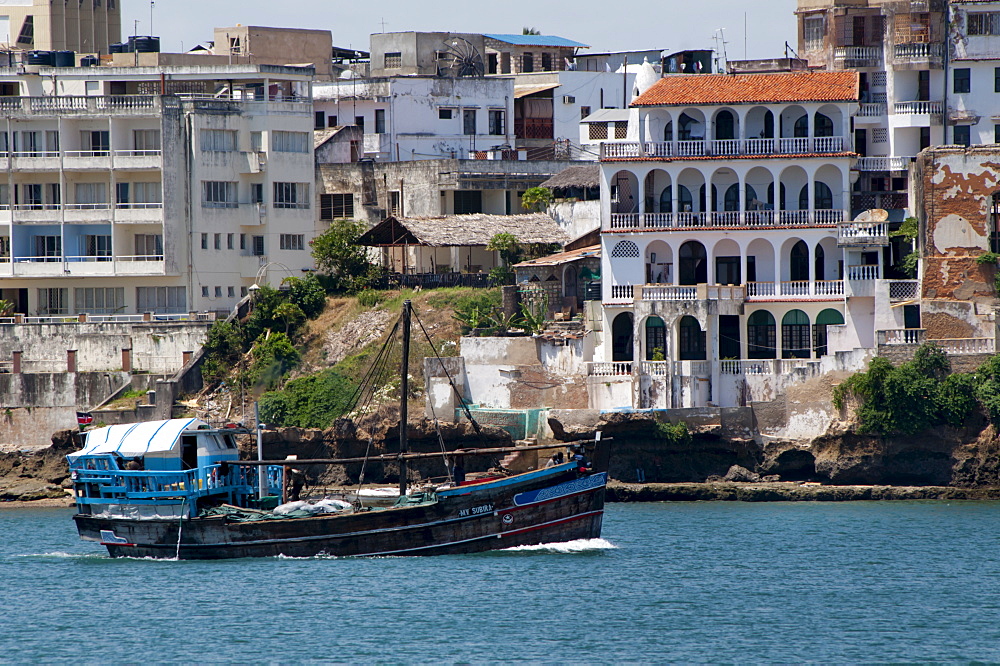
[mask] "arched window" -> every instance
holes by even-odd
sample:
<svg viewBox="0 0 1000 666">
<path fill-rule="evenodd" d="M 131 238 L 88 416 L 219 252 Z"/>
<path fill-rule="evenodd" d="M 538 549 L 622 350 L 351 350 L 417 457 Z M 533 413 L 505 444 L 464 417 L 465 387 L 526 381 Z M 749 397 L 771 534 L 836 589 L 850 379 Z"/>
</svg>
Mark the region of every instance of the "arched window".
<svg viewBox="0 0 1000 666">
<path fill-rule="evenodd" d="M 718 140 L 731 140 L 736 138 L 735 133 L 736 127 L 735 118 L 732 112 L 728 110 L 722 110 L 716 116 L 716 128 L 715 138 Z"/>
<path fill-rule="evenodd" d="M 825 309 L 818 314 L 813 332 L 814 336 L 814 345 L 816 356 L 819 357 L 828 354 L 828 335 L 827 326 L 844 324 L 844 317 L 839 311 L 832 309 Z"/>
<path fill-rule="evenodd" d="M 706 360 L 706 334 L 701 328 L 697 319 L 691 316 L 683 316 L 679 323 L 679 341 L 678 352 L 679 360 Z"/>
<path fill-rule="evenodd" d="M 664 213 L 672 213 L 672 185 L 667 185 L 662 191 L 659 198 L 659 212 Z"/>
<path fill-rule="evenodd" d="M 815 137 L 830 137 L 834 136 L 834 125 L 832 120 L 827 116 L 821 113 L 817 113 L 815 117 Z"/>
<path fill-rule="evenodd" d="M 612 361 L 617 362 L 629 362 L 633 361 L 633 318 L 631 313 L 621 313 L 615 317 L 612 323 Z"/>
<path fill-rule="evenodd" d="M 774 116 L 772 111 L 768 110 L 764 113 L 763 126 L 763 134 L 762 138 L 774 138 Z"/>
<path fill-rule="evenodd" d="M 724 211 L 739 211 L 738 184 L 732 184 L 726 191 L 724 198 Z M 757 197 L 756 193 L 753 187 L 748 184 L 745 187 L 745 202 L 748 209 L 750 208 L 751 204 Z"/>
<path fill-rule="evenodd" d="M 808 137 L 808 115 L 803 115 L 796 120 L 793 127 L 793 136 L 796 138 L 804 138 Z"/>
<path fill-rule="evenodd" d="M 833 209 L 833 196 L 830 187 L 821 181 L 816 181 L 814 185 L 815 209 L 820 210 Z"/>
<path fill-rule="evenodd" d="M 767 310 L 757 310 L 747 318 L 747 329 L 748 359 L 776 359 L 776 325 L 773 317 Z"/>
<path fill-rule="evenodd" d="M 668 121 L 664 128 L 664 132 L 663 139 L 665 142 L 669 142 L 673 141 L 673 121 Z"/>
<path fill-rule="evenodd" d="M 679 248 L 679 285 L 693 285 L 707 282 L 707 259 L 705 247 L 699 241 L 688 241 Z"/>
<path fill-rule="evenodd" d="M 666 328 L 662 318 L 655 316 L 650 316 L 645 323 L 645 360 L 665 360 L 666 350 Z"/>
<path fill-rule="evenodd" d="M 800 240 L 794 244 L 790 251 L 789 262 L 789 280 L 794 281 L 801 281 L 809 279 L 809 253 L 808 248 L 804 241 Z"/>
<path fill-rule="evenodd" d="M 810 328 L 808 316 L 802 311 L 795 309 L 786 313 L 782 320 L 782 358 L 788 359 L 795 358 L 811 358 Z"/>
<path fill-rule="evenodd" d="M 814 254 L 814 266 L 815 280 L 825 280 L 825 253 L 823 247 L 817 244 Z"/>
<path fill-rule="evenodd" d="M 798 210 L 809 210 L 808 189 L 808 185 L 804 185 L 800 190 L 798 200 Z"/>
<path fill-rule="evenodd" d="M 710 210 L 716 212 L 718 204 L 718 188 L 713 184 L 711 190 L 711 208 L 707 208 L 706 193 L 706 185 L 701 185 L 699 192 L 700 211 L 704 212 Z"/>
<path fill-rule="evenodd" d="M 628 240 L 624 240 L 617 243 L 612 250 L 611 255 L 612 258 L 636 258 L 640 256 L 640 253 L 638 247 L 634 242 Z"/>
<path fill-rule="evenodd" d="M 679 127 L 678 140 L 699 140 L 704 138 L 704 134 L 699 122 L 685 113 L 682 113 L 679 119 Z"/>
</svg>

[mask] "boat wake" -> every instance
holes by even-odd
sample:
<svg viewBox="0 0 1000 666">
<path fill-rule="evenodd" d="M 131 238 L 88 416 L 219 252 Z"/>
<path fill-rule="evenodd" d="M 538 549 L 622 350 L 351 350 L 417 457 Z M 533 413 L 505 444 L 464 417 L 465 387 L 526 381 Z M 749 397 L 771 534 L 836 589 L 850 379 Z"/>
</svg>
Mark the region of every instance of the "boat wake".
<svg viewBox="0 0 1000 666">
<path fill-rule="evenodd" d="M 15 555 L 13 557 L 28 558 L 72 559 L 82 560 L 95 559 L 110 559 L 106 553 L 71 553 L 60 551 L 42 553 L 28 553 Z"/>
<path fill-rule="evenodd" d="M 565 542 L 551 543 L 520 546 L 504 549 L 505 552 L 543 552 L 567 554 L 572 554 L 617 549 L 617 546 L 604 539 L 597 538 L 595 539 L 581 539 Z"/>
</svg>

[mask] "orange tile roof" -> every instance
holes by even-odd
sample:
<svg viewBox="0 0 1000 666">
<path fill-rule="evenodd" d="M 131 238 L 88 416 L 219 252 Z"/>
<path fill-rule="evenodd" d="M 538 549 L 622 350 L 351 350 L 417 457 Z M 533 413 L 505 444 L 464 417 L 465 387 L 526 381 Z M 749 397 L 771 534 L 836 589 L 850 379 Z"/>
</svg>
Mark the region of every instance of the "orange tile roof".
<svg viewBox="0 0 1000 666">
<path fill-rule="evenodd" d="M 631 106 L 697 105 L 798 102 L 831 102 L 858 101 L 860 97 L 859 76 L 855 71 L 824 72 L 802 72 L 754 74 L 669 75 L 659 80 L 631 104 Z"/>
</svg>

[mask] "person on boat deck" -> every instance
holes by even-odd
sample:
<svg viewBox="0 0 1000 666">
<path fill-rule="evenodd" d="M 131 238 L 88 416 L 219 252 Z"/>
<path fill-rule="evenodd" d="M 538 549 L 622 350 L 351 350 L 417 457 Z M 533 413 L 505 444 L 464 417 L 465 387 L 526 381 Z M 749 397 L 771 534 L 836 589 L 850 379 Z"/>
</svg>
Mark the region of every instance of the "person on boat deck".
<svg viewBox="0 0 1000 666">
<path fill-rule="evenodd" d="M 464 483 L 466 479 L 465 475 L 464 464 L 461 456 L 456 456 L 453 460 L 452 474 L 454 482 L 456 486 Z"/>
<path fill-rule="evenodd" d="M 141 457 L 137 458 L 134 458 L 128 461 L 125 466 L 125 470 L 135 471 L 139 471 L 143 470 L 143 465 L 142 458 Z"/>
<path fill-rule="evenodd" d="M 289 488 L 289 501 L 299 501 L 300 497 L 300 493 L 305 483 L 305 473 L 301 470 L 289 467 L 287 469 Z"/>
<path fill-rule="evenodd" d="M 572 448 L 574 452 L 571 459 L 577 468 L 589 468 L 590 464 L 585 455 L 583 445 L 577 445 Z"/>
<path fill-rule="evenodd" d="M 548 468 L 556 466 L 562 464 L 564 461 L 563 452 L 558 452 L 553 454 L 547 462 L 545 467 Z"/>
</svg>

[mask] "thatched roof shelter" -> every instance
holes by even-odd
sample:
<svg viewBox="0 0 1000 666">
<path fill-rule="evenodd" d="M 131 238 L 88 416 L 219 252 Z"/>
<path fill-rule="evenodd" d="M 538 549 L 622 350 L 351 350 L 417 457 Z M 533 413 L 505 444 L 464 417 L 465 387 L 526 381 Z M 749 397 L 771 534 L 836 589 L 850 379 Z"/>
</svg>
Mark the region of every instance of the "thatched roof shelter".
<svg viewBox="0 0 1000 666">
<path fill-rule="evenodd" d="M 598 164 L 585 165 L 568 167 L 542 183 L 541 186 L 551 189 L 558 189 L 579 188 L 584 189 L 600 187 L 600 168 Z"/>
<path fill-rule="evenodd" d="M 427 246 L 436 247 L 459 246 L 486 246 L 492 237 L 503 232 L 512 234 L 522 243 L 556 243 L 563 244 L 570 240 L 568 236 L 551 217 L 543 213 L 515 215 L 496 215 L 482 214 L 450 215 L 431 217 L 388 217 L 361 236 L 357 242 L 362 245 L 381 247 L 404 246 Z"/>
</svg>

